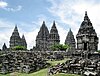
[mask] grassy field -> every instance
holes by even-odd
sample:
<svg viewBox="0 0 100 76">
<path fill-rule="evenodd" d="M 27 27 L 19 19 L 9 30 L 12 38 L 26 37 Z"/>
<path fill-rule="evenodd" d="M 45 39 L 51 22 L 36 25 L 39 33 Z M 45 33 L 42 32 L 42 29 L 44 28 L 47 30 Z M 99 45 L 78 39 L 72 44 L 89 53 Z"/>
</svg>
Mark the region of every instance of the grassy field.
<svg viewBox="0 0 100 76">
<path fill-rule="evenodd" d="M 24 73 L 19 73 L 15 72 L 4 75 L 0 74 L 0 76 L 47 76 L 47 70 L 49 69 L 45 68 L 47 69 L 43 69 L 39 71 L 32 73 L 28 74 Z M 66 61 L 67 60 L 69 59 L 63 59 L 65 60 L 57 61 L 48 61 L 50 64 L 54 66 L 55 65 L 59 63 L 62 63 Z M 60 73 L 61 74 L 51 75 L 54 76 L 80 76 L 78 75 L 70 74 L 66 74 Z"/>
</svg>

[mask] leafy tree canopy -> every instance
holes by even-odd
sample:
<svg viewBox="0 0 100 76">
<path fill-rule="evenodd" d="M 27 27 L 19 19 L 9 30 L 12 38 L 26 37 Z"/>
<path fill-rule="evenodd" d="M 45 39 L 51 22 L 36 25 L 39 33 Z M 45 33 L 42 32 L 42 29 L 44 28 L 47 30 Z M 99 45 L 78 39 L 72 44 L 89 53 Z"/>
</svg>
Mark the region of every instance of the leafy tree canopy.
<svg viewBox="0 0 100 76">
<path fill-rule="evenodd" d="M 69 48 L 69 45 L 65 44 L 55 44 L 51 46 L 51 49 L 54 51 L 61 50 L 65 50 Z"/>
<path fill-rule="evenodd" d="M 13 47 L 13 50 L 25 50 L 27 49 L 23 46 L 17 46 Z"/>
<path fill-rule="evenodd" d="M 98 50 L 96 51 L 100 53 L 100 50 Z"/>
</svg>

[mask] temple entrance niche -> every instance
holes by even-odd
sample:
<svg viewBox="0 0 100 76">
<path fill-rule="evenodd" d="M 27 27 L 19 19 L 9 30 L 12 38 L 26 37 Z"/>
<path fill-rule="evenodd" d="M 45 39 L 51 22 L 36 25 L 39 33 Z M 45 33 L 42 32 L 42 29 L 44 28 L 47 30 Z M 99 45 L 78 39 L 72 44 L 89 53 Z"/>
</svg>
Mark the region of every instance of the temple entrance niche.
<svg viewBox="0 0 100 76">
<path fill-rule="evenodd" d="M 84 42 L 84 46 L 83 50 L 87 50 L 87 42 Z"/>
</svg>

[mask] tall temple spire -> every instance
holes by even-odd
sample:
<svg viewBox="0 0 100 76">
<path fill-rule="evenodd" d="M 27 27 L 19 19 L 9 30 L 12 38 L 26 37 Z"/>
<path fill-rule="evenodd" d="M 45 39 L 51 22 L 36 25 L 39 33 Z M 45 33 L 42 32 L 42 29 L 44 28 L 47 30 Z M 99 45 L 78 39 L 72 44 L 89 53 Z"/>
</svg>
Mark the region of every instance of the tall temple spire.
<svg viewBox="0 0 100 76">
<path fill-rule="evenodd" d="M 43 21 L 44 26 L 45 25 L 45 21 Z"/>
<path fill-rule="evenodd" d="M 87 11 L 85 11 L 84 21 L 86 22 L 90 22 L 90 20 L 87 14 Z"/>
<path fill-rule="evenodd" d="M 4 43 L 2 47 L 2 51 L 6 51 L 7 49 L 7 47 L 5 43 Z"/>
<path fill-rule="evenodd" d="M 16 36 L 14 35 L 19 36 L 19 34 L 18 29 L 16 24 L 13 32 L 12 35 L 12 36 Z"/>
<path fill-rule="evenodd" d="M 45 21 L 43 21 L 41 28 L 41 30 L 45 28 L 46 26 Z"/>
<path fill-rule="evenodd" d="M 24 35 L 22 35 L 22 47 L 23 45 L 26 49 L 27 47 L 27 45 L 26 40 Z"/>
<path fill-rule="evenodd" d="M 16 24 L 14 30 L 14 31 L 18 31 L 17 26 Z"/>
<path fill-rule="evenodd" d="M 45 21 L 43 21 L 41 28 L 40 26 L 40 31 L 38 33 L 37 37 L 40 38 L 46 38 L 47 35 L 48 37 L 49 32 L 47 27 L 45 23 Z"/>
<path fill-rule="evenodd" d="M 47 27 L 46 26 L 45 21 L 43 21 L 42 26 L 41 26 L 37 36 L 36 39 L 36 46 L 38 49 L 39 50 L 47 50 L 48 48 L 48 40 L 49 32 Z"/>
<path fill-rule="evenodd" d="M 75 44 L 76 44 L 73 33 L 71 30 L 72 29 L 70 29 L 67 35 L 65 40 L 65 44 L 68 44 L 70 47 L 69 51 L 70 50 L 75 50 Z"/>
<path fill-rule="evenodd" d="M 56 27 L 55 21 L 53 21 L 53 24 L 50 31 L 50 34 L 57 34 L 58 36 L 58 31 Z"/>
<path fill-rule="evenodd" d="M 25 39 L 25 37 L 23 33 L 22 38 L 24 41 Z"/>
<path fill-rule="evenodd" d="M 17 30 L 17 26 L 16 24 L 13 32 L 10 38 L 10 42 L 9 40 L 10 44 L 10 48 L 12 48 L 16 46 L 20 46 L 21 44 L 21 39 L 19 35 L 18 28 Z"/>
<path fill-rule="evenodd" d="M 9 40 L 10 44 L 10 48 L 14 48 L 16 46 L 24 46 L 26 50 L 27 48 L 27 42 L 26 44 L 25 36 L 23 34 L 22 38 L 20 37 L 17 26 L 16 24 L 13 32 L 10 38 L 10 42 Z"/>
<path fill-rule="evenodd" d="M 85 13 L 85 14 L 83 22 L 82 22 L 78 32 L 76 36 L 77 40 L 77 49 L 82 50 L 91 50 L 93 52 L 97 50 L 98 46 L 98 38 L 94 28 L 93 27 L 91 22 L 87 14 L 87 10 Z M 83 45 L 85 46 L 82 46 Z"/>
<path fill-rule="evenodd" d="M 86 30 L 91 28 L 93 31 L 90 31 L 89 29 L 88 34 L 91 34 L 92 33 L 96 35 L 96 33 L 89 18 L 87 14 L 87 11 L 85 11 L 85 14 L 83 22 L 81 24 L 80 28 L 78 32 L 78 34 L 83 34 L 88 33 L 86 31 L 84 32 L 83 30 Z"/>
<path fill-rule="evenodd" d="M 56 25 L 54 20 L 53 22 L 53 24 L 52 28 L 56 29 Z"/>
<path fill-rule="evenodd" d="M 87 11 L 85 11 L 85 16 L 87 16 Z"/>
<path fill-rule="evenodd" d="M 50 31 L 49 37 L 48 41 L 49 39 L 49 47 L 56 44 L 59 44 L 60 40 L 60 39 L 57 28 L 56 27 L 55 21 L 54 21 Z"/>
</svg>

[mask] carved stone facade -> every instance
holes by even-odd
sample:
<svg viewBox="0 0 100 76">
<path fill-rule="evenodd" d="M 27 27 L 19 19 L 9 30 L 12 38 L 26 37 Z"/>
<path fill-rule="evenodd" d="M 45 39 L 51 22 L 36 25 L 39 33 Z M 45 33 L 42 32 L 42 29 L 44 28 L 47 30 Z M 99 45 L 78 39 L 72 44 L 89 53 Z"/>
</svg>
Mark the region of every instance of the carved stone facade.
<svg viewBox="0 0 100 76">
<path fill-rule="evenodd" d="M 65 40 L 65 44 L 68 44 L 70 46 L 69 50 L 75 50 L 76 46 L 76 44 L 73 33 L 71 30 L 72 29 L 70 29 L 67 35 Z"/>
<path fill-rule="evenodd" d="M 44 20 L 43 23 L 41 27 L 39 32 L 38 33 L 37 37 L 36 38 L 36 49 L 39 50 L 50 50 L 50 46 L 54 44 L 59 44 L 60 41 L 58 31 L 56 27 L 55 22 L 54 22 L 52 27 L 50 31 L 50 35 L 48 29 L 46 26 Z"/>
<path fill-rule="evenodd" d="M 43 23 L 41 27 L 39 32 L 38 33 L 37 37 L 36 38 L 36 49 L 39 50 L 47 50 L 48 48 L 48 40 L 49 32 L 47 27 L 46 26 L 44 20 Z"/>
<path fill-rule="evenodd" d="M 98 50 L 98 38 L 94 28 L 93 27 L 91 22 L 87 14 L 87 12 L 85 12 L 85 14 L 83 22 L 82 22 L 78 32 L 76 36 L 77 42 L 77 48 L 76 48 L 74 36 L 72 31 L 71 30 L 69 31 L 65 41 L 65 44 L 68 44 L 70 46 L 70 50 L 75 50 L 75 49 L 83 51 L 87 51 L 87 50 L 92 52 L 96 52 L 94 51 Z M 50 48 L 52 45 L 59 44 L 60 42 L 60 37 L 58 33 L 58 31 L 56 27 L 55 21 L 54 21 L 52 26 L 50 30 L 50 34 L 47 27 L 44 21 L 43 22 L 43 23 L 39 31 L 37 36 L 36 37 L 36 45 L 35 49 L 40 50 L 38 51 L 43 50 L 50 50 Z M 16 46 L 23 46 L 27 48 L 27 44 L 24 36 L 23 34 L 22 39 L 20 36 L 16 25 L 15 28 L 13 32 L 11 37 L 10 38 L 10 42 L 9 40 L 10 46 L 10 48 L 12 48 Z"/>
<path fill-rule="evenodd" d="M 16 46 L 25 46 L 23 47 L 27 48 L 27 44 L 24 36 L 21 38 L 18 31 L 17 26 L 15 26 L 14 30 L 11 37 L 10 38 L 9 44 L 10 42 L 10 48 L 12 48 Z"/>
<path fill-rule="evenodd" d="M 60 42 L 60 37 L 58 33 L 58 31 L 56 27 L 55 20 L 53 23 L 53 27 L 52 25 L 50 32 L 49 37 L 48 41 L 49 39 L 49 47 L 51 47 L 53 45 L 61 43 Z"/>
<path fill-rule="evenodd" d="M 24 35 L 23 34 L 22 38 L 21 42 L 22 40 L 22 47 L 23 45 L 26 49 L 27 47 L 27 43 Z"/>
<path fill-rule="evenodd" d="M 82 50 L 87 51 L 87 50 L 93 52 L 97 51 L 98 47 L 98 38 L 94 28 L 93 27 L 91 22 L 87 14 L 87 12 L 85 12 L 84 21 L 82 22 L 77 35 L 76 34 L 77 42 L 77 48 L 78 50 Z"/>
</svg>

